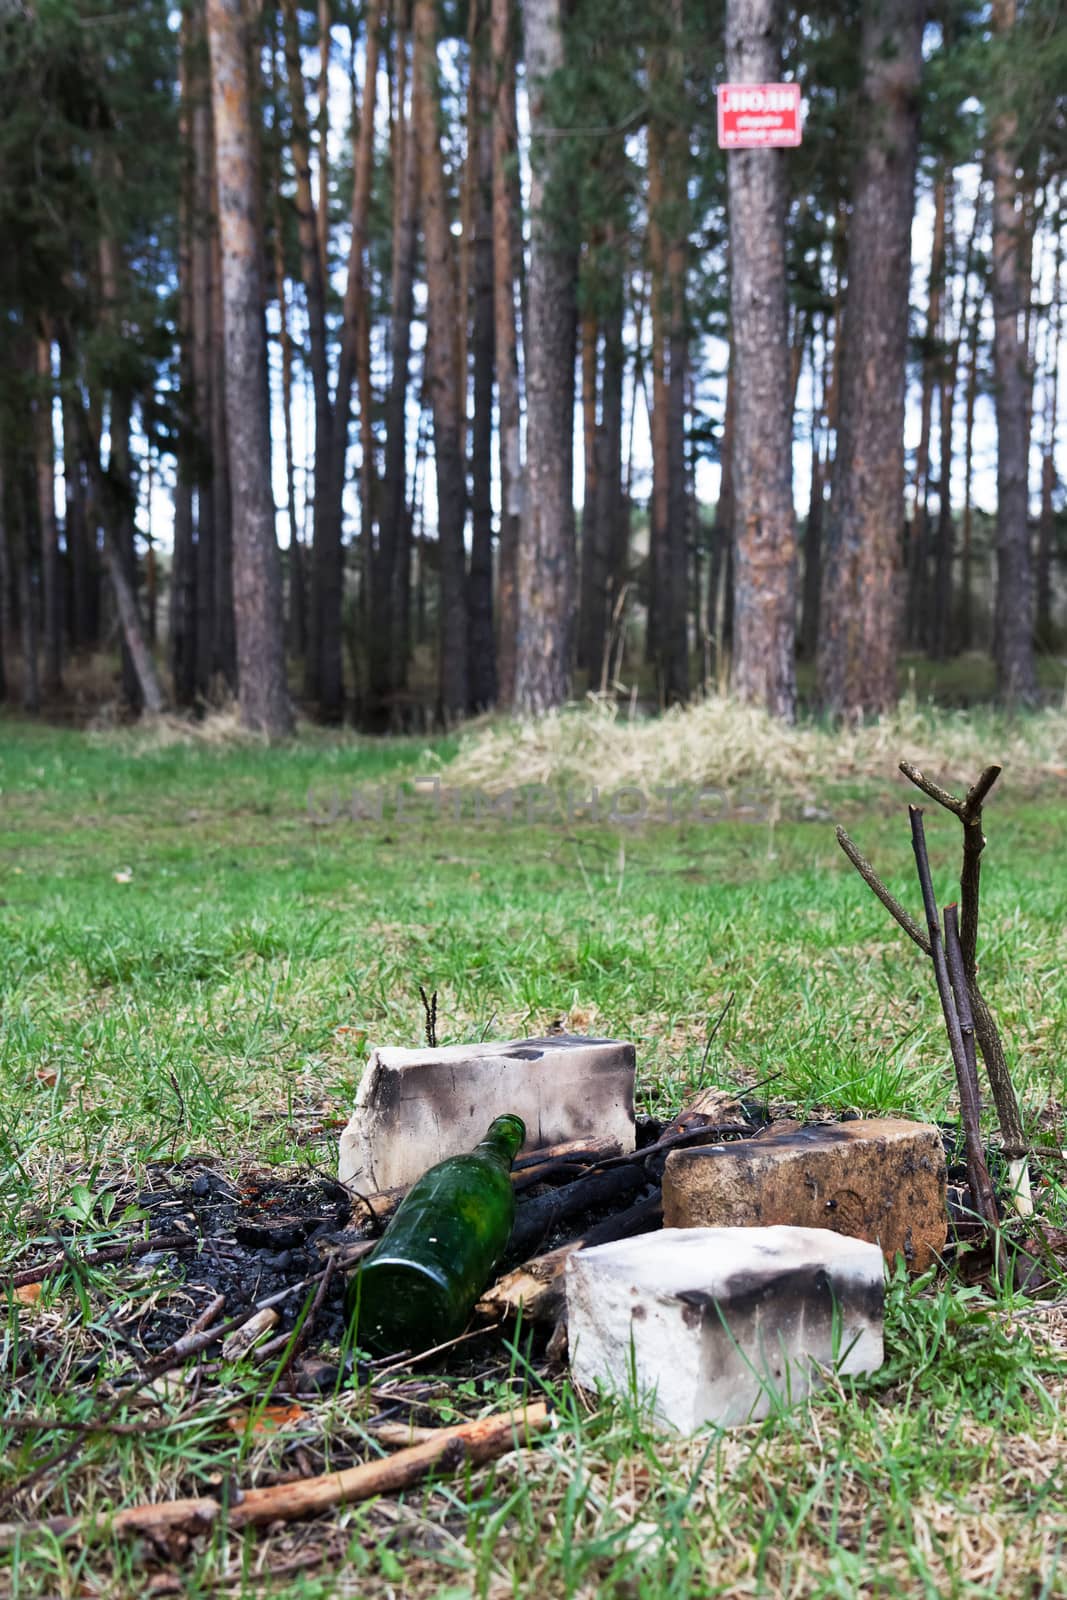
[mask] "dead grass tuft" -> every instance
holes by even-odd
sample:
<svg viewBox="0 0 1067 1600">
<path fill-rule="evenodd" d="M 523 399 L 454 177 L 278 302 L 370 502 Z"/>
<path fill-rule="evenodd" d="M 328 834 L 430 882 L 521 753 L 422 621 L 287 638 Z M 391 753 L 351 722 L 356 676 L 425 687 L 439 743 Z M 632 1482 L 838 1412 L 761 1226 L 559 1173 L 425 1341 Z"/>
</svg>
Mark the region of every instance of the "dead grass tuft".
<svg viewBox="0 0 1067 1600">
<path fill-rule="evenodd" d="M 448 778 L 493 790 L 522 784 L 632 785 L 649 791 L 672 783 L 726 787 L 750 784 L 792 796 L 820 782 L 893 778 L 901 758 L 932 768 L 945 783 L 966 784 L 992 758 L 1011 770 L 1013 783 L 1033 784 L 1067 776 L 1067 704 L 1021 716 L 993 711 L 941 711 L 905 698 L 893 713 L 871 722 L 832 729 L 808 723 L 786 728 L 761 710 L 717 694 L 654 719 L 633 716 L 613 702 L 596 698 L 533 722 L 497 721 L 465 734 L 458 757 L 448 768 Z"/>
</svg>

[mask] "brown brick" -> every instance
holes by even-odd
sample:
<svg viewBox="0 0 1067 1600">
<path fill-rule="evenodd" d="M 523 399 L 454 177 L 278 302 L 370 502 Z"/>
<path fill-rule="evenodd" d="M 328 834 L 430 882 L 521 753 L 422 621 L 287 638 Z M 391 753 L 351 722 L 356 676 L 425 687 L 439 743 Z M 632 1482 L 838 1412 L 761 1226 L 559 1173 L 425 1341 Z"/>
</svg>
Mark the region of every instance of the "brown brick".
<svg viewBox="0 0 1067 1600">
<path fill-rule="evenodd" d="M 911 1273 L 923 1272 L 943 1249 L 947 1238 L 946 1167 L 940 1132 L 934 1127 L 904 1120 L 881 1119 L 811 1126 L 758 1140 L 673 1151 L 667 1158 L 663 1186 L 664 1224 L 671 1228 L 790 1225 L 824 1228 L 879 1244 L 890 1263 L 901 1252 Z"/>
</svg>

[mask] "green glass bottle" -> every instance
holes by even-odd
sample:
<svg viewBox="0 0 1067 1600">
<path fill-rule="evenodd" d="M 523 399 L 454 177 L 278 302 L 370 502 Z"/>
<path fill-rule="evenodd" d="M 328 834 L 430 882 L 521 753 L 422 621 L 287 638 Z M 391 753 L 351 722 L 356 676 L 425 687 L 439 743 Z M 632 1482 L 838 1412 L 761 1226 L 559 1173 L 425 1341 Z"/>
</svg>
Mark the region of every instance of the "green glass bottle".
<svg viewBox="0 0 1067 1600">
<path fill-rule="evenodd" d="M 359 1347 L 385 1355 L 407 1348 L 418 1351 L 447 1341 L 462 1332 L 473 1307 L 508 1242 L 514 1219 L 514 1199 L 509 1168 L 526 1137 L 524 1121 L 511 1114 L 498 1117 L 473 1152 L 448 1158 L 428 1170 L 409 1190 L 376 1246 L 350 1281 L 346 1296 L 346 1310 Z"/>
</svg>

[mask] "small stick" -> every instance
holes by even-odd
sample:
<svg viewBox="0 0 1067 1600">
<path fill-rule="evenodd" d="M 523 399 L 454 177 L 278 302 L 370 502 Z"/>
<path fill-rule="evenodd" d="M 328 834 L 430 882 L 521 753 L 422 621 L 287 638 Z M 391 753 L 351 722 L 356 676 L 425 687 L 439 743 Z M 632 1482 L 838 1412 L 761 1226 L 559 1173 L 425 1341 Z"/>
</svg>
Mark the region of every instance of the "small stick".
<svg viewBox="0 0 1067 1600">
<path fill-rule="evenodd" d="M 954 996 L 963 1049 L 965 1070 L 960 1082 L 961 1119 L 965 1127 L 974 1131 L 967 1138 L 968 1160 L 968 1174 L 977 1209 L 988 1219 L 997 1217 L 996 1203 L 988 1170 L 983 1156 L 976 1168 L 972 1169 L 971 1148 L 973 1143 L 981 1153 L 980 1126 L 980 1098 L 976 1060 L 974 1023 L 969 989 L 964 968 L 960 942 L 957 905 L 953 903 L 944 908 L 945 949 L 948 972 Z"/>
<path fill-rule="evenodd" d="M 438 994 L 436 990 L 433 991 L 432 996 L 428 998 L 424 986 L 419 984 L 419 992 L 425 1015 L 425 1033 L 427 1048 L 437 1048 L 437 1035 L 436 1031 Z"/>
<path fill-rule="evenodd" d="M 863 880 L 902 928 L 927 956 L 931 955 L 930 942 L 910 915 L 899 903 L 879 877 L 870 862 L 864 857 L 843 827 L 838 826 L 835 831 L 838 843 Z"/>
<path fill-rule="evenodd" d="M 969 1178 L 976 1209 L 992 1229 L 999 1221 L 982 1147 L 976 1099 L 971 1093 L 960 1023 L 952 993 L 929 864 L 921 807 L 909 805 L 913 846 L 926 916 L 934 970 L 959 1088 Z"/>
<path fill-rule="evenodd" d="M 436 1431 L 434 1437 L 383 1459 L 371 1461 L 341 1471 L 240 1493 L 228 1507 L 218 1499 L 206 1497 L 132 1506 L 107 1519 L 57 1516 L 30 1523 L 0 1525 L 0 1549 L 49 1534 L 57 1537 L 74 1534 L 87 1541 L 108 1533 L 157 1535 L 168 1530 L 204 1531 L 221 1522 L 230 1529 L 294 1520 L 380 1495 L 396 1493 L 415 1485 L 437 1468 L 443 1473 L 456 1471 L 465 1464 L 479 1465 L 531 1442 L 533 1436 L 553 1425 L 546 1403 L 538 1402 L 511 1411 Z"/>
<path fill-rule="evenodd" d="M 705 1048 L 702 1060 L 702 1074 L 706 1067 L 712 1043 L 732 1005 L 735 997 L 734 992 L 731 992 L 721 1009 L 713 1025 L 708 1032 Z"/>
<path fill-rule="evenodd" d="M 470 1329 L 449 1340 L 420 1351 L 406 1352 L 401 1360 L 387 1358 L 388 1364 L 371 1363 L 377 1379 L 387 1377 L 398 1371 L 406 1371 L 411 1367 L 454 1347 L 485 1335 L 495 1330 L 498 1324 L 494 1323 L 489 1325 Z"/>
<path fill-rule="evenodd" d="M 194 1248 L 199 1241 L 195 1234 L 183 1234 L 159 1235 L 97 1250 L 75 1258 L 68 1253 L 57 1256 L 41 1266 L 26 1269 L 5 1280 L 0 1281 L 0 1296 L 8 1291 L 38 1283 L 66 1266 L 87 1267 L 124 1262 L 157 1251 L 174 1251 Z"/>
<path fill-rule="evenodd" d="M 970 990 L 978 1046 L 982 1054 L 996 1107 L 1004 1151 L 1020 1151 L 1025 1144 L 1020 1108 L 996 1021 L 982 993 L 977 979 L 977 942 L 979 919 L 981 857 L 986 843 L 982 827 L 982 805 L 1003 769 L 995 763 L 985 768 L 962 801 L 949 793 L 908 762 L 900 762 L 900 770 L 909 780 L 960 819 L 963 830 L 963 853 L 960 877 L 960 940 L 964 970 Z M 1023 1216 L 1032 1214 L 1027 1166 L 1018 1155 L 1009 1155 L 1014 1207 Z"/>
</svg>

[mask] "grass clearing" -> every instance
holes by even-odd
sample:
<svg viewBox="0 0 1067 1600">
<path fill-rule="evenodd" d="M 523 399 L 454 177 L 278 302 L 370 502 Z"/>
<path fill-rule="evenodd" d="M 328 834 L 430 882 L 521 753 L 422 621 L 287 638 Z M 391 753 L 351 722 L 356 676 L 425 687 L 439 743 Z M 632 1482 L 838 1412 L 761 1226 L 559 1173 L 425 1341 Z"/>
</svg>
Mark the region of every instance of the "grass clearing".
<svg viewBox="0 0 1067 1600">
<path fill-rule="evenodd" d="M 1067 1031 L 1067 717 L 1055 709 L 1008 724 L 983 711 L 949 716 L 904 707 L 896 723 L 833 738 L 815 728 L 786 734 L 719 702 L 681 716 L 635 725 L 595 712 L 552 720 L 534 735 L 495 723 L 454 740 L 378 742 L 310 734 L 280 751 L 213 733 L 70 733 L 0 722 L 0 1001 L 0 1213 L 6 1262 L 44 1255 L 56 1226 L 88 1248 L 130 1227 L 146 1164 L 211 1153 L 232 1174 L 256 1162 L 329 1173 L 368 1045 L 420 1039 L 419 983 L 439 990 L 441 1042 L 542 1030 L 553 1022 L 635 1038 L 643 1106 L 664 1112 L 704 1081 L 751 1085 L 791 1106 L 953 1116 L 954 1084 L 931 975 L 840 856 L 831 821 L 842 820 L 903 901 L 918 906 L 899 755 L 959 782 L 997 758 L 1006 771 L 987 809 L 981 948 L 983 986 L 999 1014 L 1028 1129 L 1063 1146 Z M 949 1595 L 1067 1595 L 1067 1515 L 1063 1512 L 1065 1311 L 933 1284 L 891 1288 L 885 1371 L 857 1389 L 844 1382 L 802 1409 L 734 1433 L 666 1443 L 625 1399 L 592 1410 L 555 1385 L 562 1420 L 548 1445 L 451 1481 L 255 1539 L 218 1534 L 157 1573 L 158 1592 L 256 1594 L 275 1586 L 292 1595 Z M 354 1461 L 375 1448 L 362 1425 L 369 1401 L 358 1388 L 327 1396 L 271 1436 L 235 1434 L 227 1418 L 261 1393 L 263 1373 L 238 1364 L 200 1398 L 165 1399 L 146 1432 L 95 1435 L 38 1489 L 0 1509 L 0 1519 L 113 1506 Z M 152 1297 L 181 1296 L 181 1286 L 132 1267 L 63 1273 L 30 1305 L 6 1307 L 0 1491 L 68 1436 L 19 1431 L 11 1421 L 36 1415 L 86 1422 L 103 1407 L 108 1372 L 126 1359 L 123 1331 Z M 610 826 L 558 801 L 550 816 L 476 812 L 475 790 L 547 782 L 612 790 L 672 783 L 724 790 L 707 814 Z M 43 1538 L 7 1557 L 0 1579 L 14 1595 L 143 1594 L 146 1554 L 106 1543 L 81 1551 Z M 427 1375 L 426 1407 L 443 1421 L 500 1405 L 540 1382 L 521 1344 L 488 1375 L 473 1366 Z M 928 833 L 939 900 L 953 898 L 959 826 L 929 806 Z M 1039 1203 L 1053 1224 L 1067 1222 L 1067 1190 L 1054 1168 Z M 704 1065 L 706 1032 L 731 992 L 735 997 Z M 109 1353 L 90 1382 L 78 1368 L 102 1343 Z"/>
</svg>

